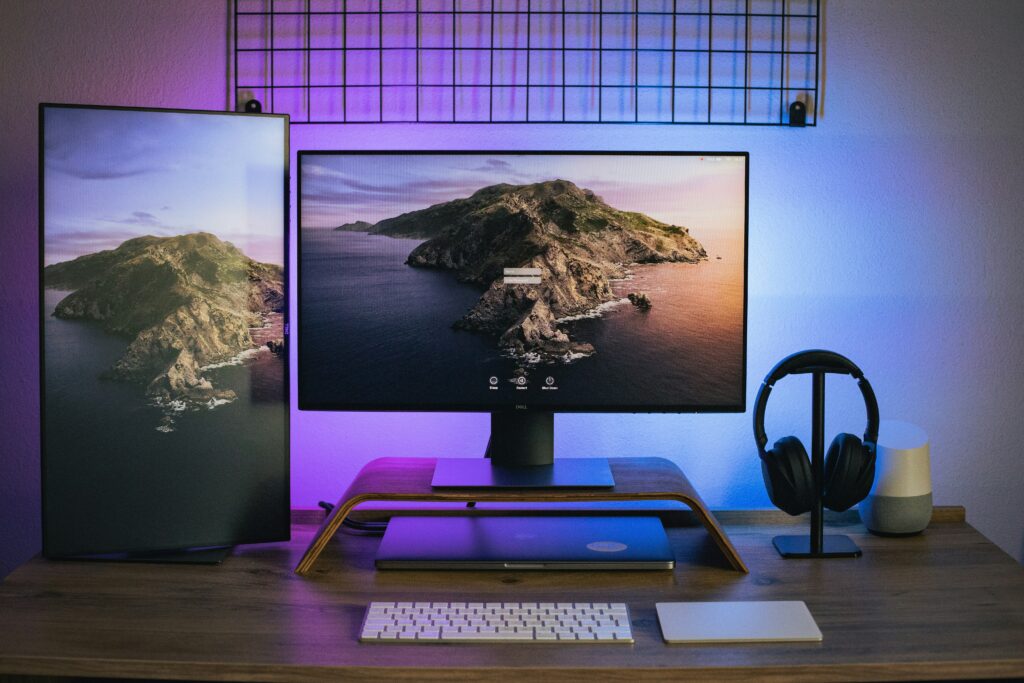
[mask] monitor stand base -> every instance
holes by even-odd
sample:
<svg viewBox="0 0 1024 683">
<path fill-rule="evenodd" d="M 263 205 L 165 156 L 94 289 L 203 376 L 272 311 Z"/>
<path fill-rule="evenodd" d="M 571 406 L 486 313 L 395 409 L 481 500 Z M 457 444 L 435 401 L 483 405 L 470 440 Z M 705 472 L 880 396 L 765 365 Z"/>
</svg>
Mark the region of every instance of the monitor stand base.
<svg viewBox="0 0 1024 683">
<path fill-rule="evenodd" d="M 616 485 L 607 459 L 597 458 L 570 458 L 556 459 L 551 465 L 511 466 L 500 466 L 485 458 L 442 458 L 437 460 L 431 484 L 435 488 L 611 488 Z"/>
<path fill-rule="evenodd" d="M 95 554 L 76 556 L 71 556 L 59 559 L 164 564 L 201 564 L 214 565 L 222 563 L 233 550 L 233 546 L 191 548 L 175 550 Z"/>
</svg>

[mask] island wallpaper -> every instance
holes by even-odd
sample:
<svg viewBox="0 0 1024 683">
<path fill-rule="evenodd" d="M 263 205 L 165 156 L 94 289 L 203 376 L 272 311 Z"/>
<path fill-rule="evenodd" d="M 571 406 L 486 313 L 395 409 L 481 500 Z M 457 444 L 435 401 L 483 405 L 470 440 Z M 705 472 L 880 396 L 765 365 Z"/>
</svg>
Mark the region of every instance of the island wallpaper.
<svg viewBox="0 0 1024 683">
<path fill-rule="evenodd" d="M 303 153 L 300 157 L 301 188 L 299 293 L 300 315 L 299 393 L 302 407 L 408 408 L 509 407 L 514 403 L 561 408 L 687 408 L 741 409 L 743 400 L 746 197 L 746 159 L 743 155 L 489 154 L 366 154 Z"/>
<path fill-rule="evenodd" d="M 284 192 L 286 142 L 285 119 L 157 111 L 46 107 L 43 124 L 43 325 L 44 523 L 47 553 L 61 554 L 173 547 L 282 534 L 281 521 L 287 521 L 287 385 L 284 319 L 286 309 Z"/>
</svg>

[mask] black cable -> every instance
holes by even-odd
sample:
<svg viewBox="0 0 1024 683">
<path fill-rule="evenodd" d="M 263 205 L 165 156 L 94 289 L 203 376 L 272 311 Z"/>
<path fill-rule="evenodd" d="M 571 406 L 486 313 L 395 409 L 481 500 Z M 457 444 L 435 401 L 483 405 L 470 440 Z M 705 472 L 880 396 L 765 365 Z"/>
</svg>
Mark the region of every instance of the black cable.
<svg viewBox="0 0 1024 683">
<path fill-rule="evenodd" d="M 354 535 L 383 535 L 387 527 L 387 522 L 365 522 L 354 520 L 350 517 L 346 517 L 342 523 L 343 530 Z M 329 514 L 334 509 L 335 505 L 325 501 L 319 501 L 318 506 L 323 509 Z"/>
<path fill-rule="evenodd" d="M 354 520 L 350 517 L 346 517 L 342 523 L 343 530 L 354 535 L 383 535 L 387 528 L 388 522 L 366 522 Z M 323 509 L 329 514 L 334 509 L 335 505 L 325 501 L 319 501 L 317 506 Z M 466 502 L 466 508 L 475 508 L 476 502 Z"/>
<path fill-rule="evenodd" d="M 346 532 L 355 535 L 378 535 L 382 536 L 386 531 L 388 522 L 364 522 L 351 519 L 348 517 L 343 521 L 342 526 Z"/>
</svg>

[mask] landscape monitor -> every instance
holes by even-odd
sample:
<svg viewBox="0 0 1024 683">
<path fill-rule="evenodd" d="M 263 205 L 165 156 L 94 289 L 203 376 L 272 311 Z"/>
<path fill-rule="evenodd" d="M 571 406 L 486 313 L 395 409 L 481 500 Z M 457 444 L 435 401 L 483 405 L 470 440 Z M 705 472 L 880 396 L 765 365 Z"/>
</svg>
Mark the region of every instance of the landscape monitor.
<svg viewBox="0 0 1024 683">
<path fill-rule="evenodd" d="M 744 153 L 544 152 L 367 152 L 299 151 L 299 404 L 301 409 L 379 411 L 479 411 L 492 413 L 491 453 L 502 464 L 545 464 L 550 461 L 550 416 L 557 412 L 741 412 L 745 410 L 748 155 Z M 503 454 L 495 445 L 516 444 Z"/>
<path fill-rule="evenodd" d="M 62 105 L 40 105 L 40 257 L 43 545 L 46 556 L 156 551 L 281 540 L 289 537 L 288 377 L 285 326 L 287 295 L 288 120 L 286 116 Z"/>
</svg>

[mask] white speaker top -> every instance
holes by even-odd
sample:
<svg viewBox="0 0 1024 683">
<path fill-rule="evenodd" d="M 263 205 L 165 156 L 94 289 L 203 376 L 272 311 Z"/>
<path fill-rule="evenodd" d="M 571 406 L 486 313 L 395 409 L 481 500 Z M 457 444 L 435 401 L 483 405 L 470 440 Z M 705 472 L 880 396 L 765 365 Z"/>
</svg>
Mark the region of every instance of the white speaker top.
<svg viewBox="0 0 1024 683">
<path fill-rule="evenodd" d="M 906 422 L 889 420 L 880 421 L 878 445 L 894 450 L 911 450 L 920 448 L 928 444 L 928 437 L 924 430 L 917 426 Z"/>
</svg>

